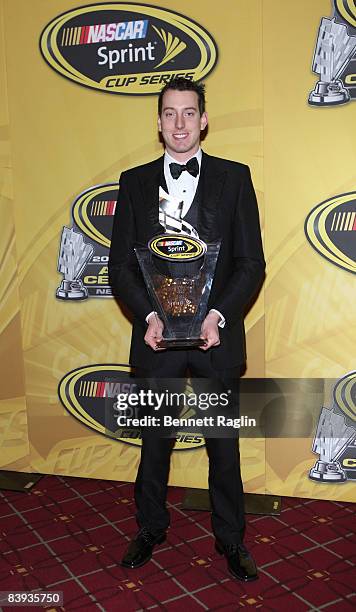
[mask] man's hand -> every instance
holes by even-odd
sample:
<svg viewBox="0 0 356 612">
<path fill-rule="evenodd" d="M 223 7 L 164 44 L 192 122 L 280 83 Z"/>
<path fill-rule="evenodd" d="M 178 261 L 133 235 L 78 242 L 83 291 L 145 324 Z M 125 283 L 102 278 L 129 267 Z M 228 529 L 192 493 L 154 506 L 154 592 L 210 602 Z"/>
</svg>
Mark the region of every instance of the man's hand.
<svg viewBox="0 0 356 612">
<path fill-rule="evenodd" d="M 160 348 L 156 345 L 162 340 L 164 325 L 160 318 L 158 317 L 156 313 L 152 313 L 148 320 L 148 327 L 144 339 L 145 343 L 149 346 L 155 351 L 165 350 L 164 348 Z"/>
<path fill-rule="evenodd" d="M 200 337 L 205 340 L 205 344 L 199 348 L 206 350 L 212 347 L 220 345 L 220 341 L 218 323 L 221 317 L 215 312 L 209 312 L 205 318 L 202 324 Z"/>
</svg>

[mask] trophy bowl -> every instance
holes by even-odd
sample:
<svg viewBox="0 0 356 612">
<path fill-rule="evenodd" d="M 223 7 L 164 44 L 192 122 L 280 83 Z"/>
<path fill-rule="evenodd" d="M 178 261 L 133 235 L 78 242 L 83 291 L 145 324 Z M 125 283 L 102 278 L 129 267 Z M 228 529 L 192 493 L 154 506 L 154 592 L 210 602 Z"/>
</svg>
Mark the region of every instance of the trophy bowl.
<svg viewBox="0 0 356 612">
<path fill-rule="evenodd" d="M 135 247 L 136 254 L 154 309 L 164 324 L 164 331 L 163 338 L 158 344 L 158 348 L 188 348 L 204 346 L 205 342 L 200 336 L 202 323 L 206 315 L 208 302 L 221 242 L 206 244 L 198 238 L 179 234 L 164 234 L 156 236 L 149 242 L 147 247 Z"/>
</svg>

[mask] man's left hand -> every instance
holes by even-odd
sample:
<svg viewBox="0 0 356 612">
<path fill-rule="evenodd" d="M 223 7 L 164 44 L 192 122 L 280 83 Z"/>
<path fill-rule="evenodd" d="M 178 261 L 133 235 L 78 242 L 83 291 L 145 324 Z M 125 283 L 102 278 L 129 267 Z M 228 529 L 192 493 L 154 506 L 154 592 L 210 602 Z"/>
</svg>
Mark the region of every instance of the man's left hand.
<svg viewBox="0 0 356 612">
<path fill-rule="evenodd" d="M 212 347 L 220 345 L 220 341 L 218 323 L 221 317 L 215 312 L 209 312 L 205 318 L 202 324 L 200 337 L 205 340 L 205 344 L 199 348 L 203 350 L 207 350 Z"/>
</svg>

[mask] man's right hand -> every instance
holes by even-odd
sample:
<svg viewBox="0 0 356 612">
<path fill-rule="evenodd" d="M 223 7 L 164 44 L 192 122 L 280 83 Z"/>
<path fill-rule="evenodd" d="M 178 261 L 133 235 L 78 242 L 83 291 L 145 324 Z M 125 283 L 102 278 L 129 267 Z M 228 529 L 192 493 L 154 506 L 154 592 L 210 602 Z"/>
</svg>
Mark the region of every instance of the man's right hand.
<svg viewBox="0 0 356 612">
<path fill-rule="evenodd" d="M 155 351 L 165 350 L 164 348 L 160 348 L 156 345 L 162 340 L 163 334 L 164 325 L 163 323 L 156 313 L 152 313 L 148 320 L 148 327 L 144 339 L 145 343 L 149 346 Z"/>
</svg>

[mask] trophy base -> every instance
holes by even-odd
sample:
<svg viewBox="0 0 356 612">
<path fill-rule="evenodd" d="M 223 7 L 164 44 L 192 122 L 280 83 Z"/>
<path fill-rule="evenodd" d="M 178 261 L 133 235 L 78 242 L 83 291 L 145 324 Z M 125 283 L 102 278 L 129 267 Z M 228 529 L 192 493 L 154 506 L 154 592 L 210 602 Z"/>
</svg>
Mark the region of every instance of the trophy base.
<svg viewBox="0 0 356 612">
<path fill-rule="evenodd" d="M 88 298 L 88 294 L 87 289 L 83 286 L 81 282 L 73 280 L 74 281 L 63 280 L 60 286 L 56 291 L 56 295 L 57 299 L 70 300 L 83 300 Z"/>
<path fill-rule="evenodd" d="M 309 105 L 322 106 L 328 106 L 344 104 L 350 101 L 350 95 L 348 91 L 340 80 L 336 80 L 336 81 L 329 83 L 322 81 L 318 81 L 314 89 L 310 94 L 308 99 Z"/>
<path fill-rule="evenodd" d="M 199 338 L 174 339 L 166 339 L 164 338 L 156 345 L 160 348 L 191 348 L 204 346 L 205 342 L 203 339 Z"/>
<path fill-rule="evenodd" d="M 332 462 L 328 463 L 323 461 L 317 461 L 314 467 L 310 470 L 309 474 L 309 478 L 316 481 L 323 482 L 328 482 L 332 483 L 341 482 L 345 482 L 347 479 L 346 475 L 339 462 Z"/>
</svg>

